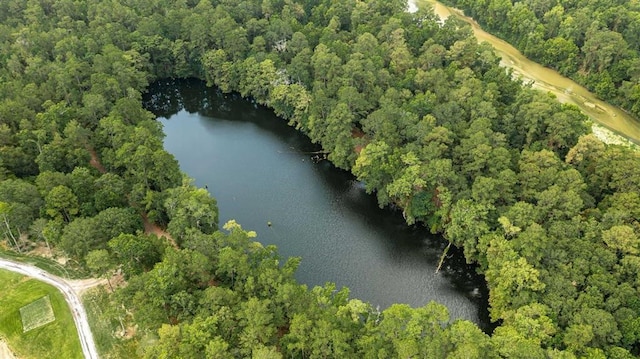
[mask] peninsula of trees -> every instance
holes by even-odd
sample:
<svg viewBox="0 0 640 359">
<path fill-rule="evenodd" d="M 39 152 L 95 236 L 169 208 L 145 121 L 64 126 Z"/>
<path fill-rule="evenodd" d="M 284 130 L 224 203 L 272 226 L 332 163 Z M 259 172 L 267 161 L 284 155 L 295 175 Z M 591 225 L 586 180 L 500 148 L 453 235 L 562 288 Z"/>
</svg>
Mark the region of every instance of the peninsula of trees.
<svg viewBox="0 0 640 359">
<path fill-rule="evenodd" d="M 56 248 L 100 275 L 120 268 L 128 284 L 106 297 L 110 314 L 125 326 L 138 325 L 137 335 L 102 350 L 114 357 L 199 358 L 326 358 L 455 357 L 464 358 L 631 358 L 640 354 L 640 154 L 624 147 L 605 145 L 590 134 L 586 118 L 576 108 L 515 82 L 488 45 L 478 45 L 467 25 L 453 18 L 442 23 L 426 8 L 410 15 L 400 0 L 2 0 L 0 10 L 0 228 L 9 245 L 19 252 L 35 240 Z M 488 281 L 491 318 L 498 326 L 489 336 L 468 321 L 449 322 L 446 308 L 434 303 L 415 309 L 397 304 L 381 312 L 330 285 L 308 289 L 293 280 L 298 258 L 282 263 L 275 248 L 254 242 L 255 234 L 230 221 L 218 231 L 216 201 L 180 173 L 177 161 L 163 149 L 161 127 L 141 105 L 141 95 L 152 80 L 197 77 L 225 92 L 236 92 L 272 110 L 321 145 L 336 166 L 352 171 L 378 199 L 381 206 L 394 204 L 402 208 L 408 224 L 421 223 L 463 249 L 468 262 L 476 262 Z M 143 234 L 143 219 L 166 228 L 174 240 Z M 618 62 L 586 59 L 588 70 Z M 611 72 L 613 85 L 627 79 Z M 540 9 L 519 5 L 526 12 Z"/>
</svg>

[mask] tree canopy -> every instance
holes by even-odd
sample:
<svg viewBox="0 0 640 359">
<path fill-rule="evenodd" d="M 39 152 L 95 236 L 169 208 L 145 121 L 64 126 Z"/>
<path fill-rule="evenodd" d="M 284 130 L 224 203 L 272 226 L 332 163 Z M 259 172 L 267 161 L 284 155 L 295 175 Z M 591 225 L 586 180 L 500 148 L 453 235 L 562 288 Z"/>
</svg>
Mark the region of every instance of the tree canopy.
<svg viewBox="0 0 640 359">
<path fill-rule="evenodd" d="M 0 228 L 12 247 L 22 250 L 25 231 L 42 238 L 100 275 L 120 268 L 129 282 L 111 297 L 113 308 L 126 308 L 124 317 L 139 326 L 139 336 L 123 345 L 136 347 L 128 354 L 150 357 L 568 357 L 630 357 L 640 354 L 640 259 L 640 155 L 630 149 L 602 144 L 589 133 L 583 113 L 512 80 L 489 46 L 476 43 L 467 25 L 453 18 L 440 23 L 427 6 L 407 14 L 405 1 L 270 0 L 256 1 L 76 0 L 0 1 Z M 468 262 L 477 262 L 490 290 L 491 317 L 498 326 L 490 336 L 465 320 L 450 323 L 446 308 L 434 303 L 416 309 L 399 304 L 380 311 L 330 284 L 309 289 L 293 280 L 298 259 L 281 260 L 275 248 L 253 241 L 256 234 L 231 221 L 219 232 L 216 202 L 182 175 L 175 159 L 162 148 L 162 128 L 142 106 L 141 95 L 152 80 L 196 77 L 225 92 L 235 92 L 267 107 L 321 145 L 334 165 L 351 171 L 384 205 L 398 205 L 409 223 L 424 224 L 464 250 Z M 601 9 L 598 19 L 578 6 L 573 12 L 547 3 L 495 1 L 481 10 L 495 12 L 496 26 L 506 26 L 530 53 L 553 57 L 559 65 L 596 80 L 603 91 L 635 102 L 634 12 Z M 142 234 L 144 218 L 172 232 L 172 241 Z M 541 17 L 550 27 L 537 26 Z M 175 104 L 161 103 L 168 111 Z"/>
</svg>

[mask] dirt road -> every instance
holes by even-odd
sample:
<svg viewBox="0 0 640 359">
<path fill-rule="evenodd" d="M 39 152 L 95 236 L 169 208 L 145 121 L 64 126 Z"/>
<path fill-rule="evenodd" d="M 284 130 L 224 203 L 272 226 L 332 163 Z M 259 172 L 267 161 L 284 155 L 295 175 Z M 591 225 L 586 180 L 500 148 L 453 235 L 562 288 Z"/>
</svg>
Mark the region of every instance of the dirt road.
<svg viewBox="0 0 640 359">
<path fill-rule="evenodd" d="M 78 333 L 85 358 L 91 359 L 95 359 L 99 358 L 94 340 L 89 326 L 86 312 L 78 294 L 89 287 L 87 286 L 100 284 L 100 280 L 81 280 L 79 281 L 69 280 L 53 275 L 41 269 L 31 265 L 4 259 L 0 259 L 0 269 L 4 269 L 34 278 L 51 285 L 55 287 L 62 292 L 70 308 Z"/>
<path fill-rule="evenodd" d="M 0 337 L 0 359 L 16 359 L 16 358 L 11 350 L 5 342 Z"/>
</svg>

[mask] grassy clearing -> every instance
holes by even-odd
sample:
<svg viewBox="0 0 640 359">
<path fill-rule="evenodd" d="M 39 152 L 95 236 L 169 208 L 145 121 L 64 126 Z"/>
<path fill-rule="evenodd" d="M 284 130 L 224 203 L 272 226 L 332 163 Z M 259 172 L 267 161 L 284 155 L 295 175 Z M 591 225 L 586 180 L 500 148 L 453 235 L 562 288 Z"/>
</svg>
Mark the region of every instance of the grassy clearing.
<svg viewBox="0 0 640 359">
<path fill-rule="evenodd" d="M 22 359 L 37 358 L 84 358 L 74 322 L 67 304 L 62 295 L 56 288 L 33 279 L 5 270 L 0 270 L 0 287 L 2 291 L 0 298 L 0 336 L 5 338 L 8 344 L 18 357 Z M 49 296 L 51 305 L 56 319 L 52 322 L 24 333 L 20 312 L 20 308 L 33 302 L 45 296 Z"/>
<path fill-rule="evenodd" d="M 93 289 L 83 296 L 82 300 L 88 315 L 89 322 L 100 357 L 104 359 L 113 358 L 139 358 L 141 354 L 136 352 L 138 338 L 134 336 L 128 339 L 122 337 L 122 328 L 118 316 L 122 316 L 127 315 L 116 308 L 122 308 L 118 304 L 114 302 L 114 296 L 107 293 L 104 288 L 99 287 Z"/>
<path fill-rule="evenodd" d="M 52 308 L 49 296 L 47 295 L 35 301 L 20 308 L 20 313 L 23 326 L 23 333 L 45 325 L 54 321 L 55 321 L 55 315 Z"/>
</svg>

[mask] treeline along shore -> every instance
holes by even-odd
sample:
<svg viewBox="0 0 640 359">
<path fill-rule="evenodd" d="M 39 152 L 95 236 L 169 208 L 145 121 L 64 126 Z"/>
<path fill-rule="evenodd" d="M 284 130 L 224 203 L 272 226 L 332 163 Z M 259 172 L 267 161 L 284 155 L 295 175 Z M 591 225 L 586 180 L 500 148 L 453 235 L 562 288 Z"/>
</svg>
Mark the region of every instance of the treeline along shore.
<svg viewBox="0 0 640 359">
<path fill-rule="evenodd" d="M 59 250 L 99 276 L 120 270 L 127 282 L 101 297 L 106 322 L 129 333 L 121 339 L 97 343 L 106 357 L 166 357 L 347 358 L 414 357 L 631 358 L 640 354 L 640 256 L 640 155 L 624 147 L 603 144 L 591 134 L 581 111 L 514 81 L 490 46 L 476 42 L 468 25 L 452 17 L 441 23 L 425 8 L 408 14 L 405 1 L 169 0 L 8 0 L 0 3 L 0 226 L 9 246 L 20 252 L 38 241 Z M 298 258 L 282 263 L 275 248 L 253 241 L 256 234 L 231 221 L 218 230 L 216 201 L 180 173 L 177 161 L 162 148 L 162 127 L 141 105 L 141 93 L 156 79 L 197 77 L 225 92 L 234 92 L 268 107 L 321 146 L 335 166 L 351 171 L 383 205 L 400 205 L 409 225 L 423 225 L 463 249 L 468 261 L 477 263 L 490 289 L 490 315 L 498 327 L 489 335 L 467 320 L 450 323 L 446 308 L 434 302 L 418 309 L 396 304 L 381 312 L 329 284 L 309 289 L 293 280 Z M 586 60 L 585 70 L 605 69 L 607 56 Z M 160 238 L 143 231 L 153 223 L 171 234 Z M 522 3 L 521 12 L 540 11 Z"/>
</svg>

